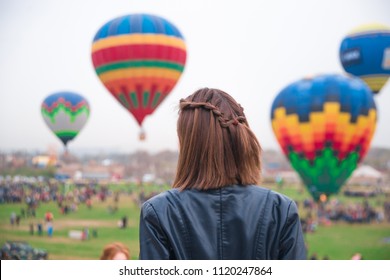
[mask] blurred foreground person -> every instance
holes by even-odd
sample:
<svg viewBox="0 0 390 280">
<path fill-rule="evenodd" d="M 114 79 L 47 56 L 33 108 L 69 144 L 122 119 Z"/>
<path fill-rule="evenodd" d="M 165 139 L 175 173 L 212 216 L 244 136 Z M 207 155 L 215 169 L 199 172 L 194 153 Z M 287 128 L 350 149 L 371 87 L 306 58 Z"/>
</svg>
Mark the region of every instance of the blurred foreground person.
<svg viewBox="0 0 390 280">
<path fill-rule="evenodd" d="M 180 109 L 177 127 L 180 148 L 176 178 L 173 185 L 173 189 L 156 196 L 145 202 L 142 207 L 140 221 L 140 259 L 213 259 L 306 259 L 306 253 L 300 221 L 295 203 L 285 196 L 257 185 L 261 178 L 261 146 L 249 126 L 242 107 L 228 94 L 220 90 L 204 88 L 197 91 L 185 99 L 180 100 Z"/>
<path fill-rule="evenodd" d="M 129 250 L 126 245 L 120 242 L 115 242 L 109 244 L 104 247 L 102 254 L 100 258 L 102 260 L 128 260 L 130 259 L 130 255 Z"/>
<path fill-rule="evenodd" d="M 350 259 L 353 260 L 363 260 L 362 254 L 357 252 L 358 253 L 353 254 L 352 258 Z"/>
</svg>

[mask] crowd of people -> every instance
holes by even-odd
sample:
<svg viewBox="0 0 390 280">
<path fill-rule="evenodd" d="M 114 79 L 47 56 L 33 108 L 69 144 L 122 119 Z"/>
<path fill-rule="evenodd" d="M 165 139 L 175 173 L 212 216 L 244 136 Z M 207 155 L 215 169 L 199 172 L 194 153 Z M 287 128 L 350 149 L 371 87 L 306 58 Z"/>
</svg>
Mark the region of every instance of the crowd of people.
<svg viewBox="0 0 390 280">
<path fill-rule="evenodd" d="M 93 182 L 86 184 L 69 186 L 56 180 L 45 180 L 39 181 L 31 178 L 21 179 L 10 179 L 4 180 L 0 180 L 0 203 L 15 204 L 21 205 L 20 212 L 14 210 L 10 214 L 10 225 L 13 227 L 18 227 L 22 219 L 27 219 L 28 229 L 30 235 L 36 234 L 40 236 L 46 235 L 51 238 L 54 233 L 54 214 L 50 211 L 45 212 L 44 217 L 38 217 L 36 213 L 38 208 L 44 203 L 55 202 L 58 207 L 58 214 L 67 215 L 78 210 L 79 204 L 85 204 L 90 210 L 92 207 L 92 201 L 94 198 L 99 201 L 105 201 L 107 197 L 111 195 L 109 189 L 105 186 L 100 186 Z M 122 224 L 121 228 L 127 228 L 127 216 L 121 219 Z M 86 240 L 89 235 L 89 229 L 84 229 L 82 240 Z M 92 229 L 92 236 L 97 237 L 97 229 Z M 119 199 L 119 194 L 115 193 L 115 202 L 117 203 Z M 117 210 L 117 204 L 113 205 Z"/>
<path fill-rule="evenodd" d="M 0 203 L 21 203 L 25 202 L 25 207 L 20 208 L 20 213 L 12 212 L 10 216 L 10 224 L 17 226 L 23 218 L 36 217 L 36 210 L 40 203 L 55 201 L 58 206 L 60 214 L 66 215 L 77 210 L 80 203 L 84 203 L 88 208 L 92 208 L 92 199 L 96 198 L 101 201 L 105 201 L 107 197 L 113 196 L 114 200 L 114 204 L 108 206 L 108 212 L 113 214 L 118 210 L 117 205 L 119 198 L 119 192 L 112 193 L 107 187 L 92 183 L 81 185 L 71 188 L 67 187 L 62 183 L 58 181 L 52 180 L 41 182 L 35 182 L 21 181 L 15 182 L 11 180 L 5 181 L 0 181 Z M 302 201 L 296 201 L 297 205 L 301 204 L 306 214 L 301 216 L 301 222 L 304 233 L 314 232 L 320 223 L 328 224 L 332 222 L 365 223 L 390 221 L 390 202 L 384 201 L 382 211 L 379 206 L 375 207 L 371 206 L 366 198 L 363 202 L 349 203 L 342 202 L 336 199 L 332 199 L 324 203 L 317 204 L 311 199 L 306 199 Z M 135 202 L 141 207 L 143 203 L 152 197 L 158 194 L 157 192 L 146 193 L 141 187 Z M 124 217 L 117 223 L 120 228 L 126 228 L 126 217 Z M 42 222 L 36 224 L 38 233 L 42 233 Z"/>
<path fill-rule="evenodd" d="M 337 199 L 330 199 L 329 201 L 316 203 L 310 199 L 305 199 L 303 202 L 303 208 L 306 213 L 306 216 L 300 218 L 303 225 L 304 231 L 313 232 L 319 223 L 329 224 L 333 222 L 362 223 L 370 223 L 374 222 L 378 223 L 385 222 L 390 222 L 390 202 L 383 202 L 383 208 L 378 205 L 375 207 L 369 203 L 368 199 L 363 199 L 363 201 L 357 202 L 343 202 Z"/>
<path fill-rule="evenodd" d="M 352 203 L 346 204 L 341 202 L 337 200 L 334 200 L 319 210 L 320 218 L 324 218 L 328 219 L 332 221 L 344 221 L 350 223 L 370 223 L 374 221 L 377 222 L 382 222 L 384 219 L 384 212 L 378 211 L 373 207 L 365 200 L 361 203 Z"/>
<path fill-rule="evenodd" d="M 62 214 L 66 214 L 77 210 L 77 206 L 82 203 L 86 204 L 88 208 L 92 208 L 92 198 L 96 197 L 101 201 L 105 201 L 106 197 L 110 195 L 110 189 L 106 186 L 101 186 L 94 182 L 90 182 L 82 184 L 74 184 L 71 186 L 65 183 L 53 179 L 40 181 L 24 180 L 0 180 L 0 203 L 25 203 L 26 208 L 21 209 L 21 217 L 35 217 L 35 211 L 40 203 L 45 203 L 53 201 L 56 202 Z"/>
</svg>

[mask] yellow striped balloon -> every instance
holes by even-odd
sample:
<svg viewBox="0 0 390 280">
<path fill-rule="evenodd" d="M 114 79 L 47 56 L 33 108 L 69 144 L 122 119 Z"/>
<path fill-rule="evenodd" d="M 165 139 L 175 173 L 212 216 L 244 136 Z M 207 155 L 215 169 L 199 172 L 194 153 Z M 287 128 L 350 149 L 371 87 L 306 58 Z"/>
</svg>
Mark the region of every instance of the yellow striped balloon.
<svg viewBox="0 0 390 280">
<path fill-rule="evenodd" d="M 141 127 L 146 115 L 152 114 L 159 105 L 172 90 L 183 72 L 186 60 L 186 45 L 183 37 L 178 29 L 167 20 L 157 16 L 145 14 L 133 14 L 113 19 L 101 27 L 94 38 L 92 46 L 92 59 L 95 70 L 99 78 L 108 90 L 122 106 L 132 114 Z"/>
</svg>

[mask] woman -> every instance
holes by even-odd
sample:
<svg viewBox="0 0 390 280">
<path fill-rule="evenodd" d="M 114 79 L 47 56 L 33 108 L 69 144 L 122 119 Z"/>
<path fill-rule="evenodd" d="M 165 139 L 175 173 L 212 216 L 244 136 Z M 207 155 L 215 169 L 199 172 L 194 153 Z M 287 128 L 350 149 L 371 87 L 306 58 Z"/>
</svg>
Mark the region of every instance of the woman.
<svg viewBox="0 0 390 280">
<path fill-rule="evenodd" d="M 140 259 L 306 259 L 306 254 L 302 231 L 295 203 L 290 199 L 280 194 L 258 186 L 261 174 L 261 146 L 249 126 L 242 107 L 228 94 L 220 90 L 204 88 L 180 101 L 180 110 L 177 127 L 180 148 L 176 178 L 172 189 L 154 197 L 144 203 L 141 211 L 140 228 Z"/>
<path fill-rule="evenodd" d="M 119 242 L 112 242 L 114 243 L 107 244 L 104 248 L 102 254 L 100 258 L 102 260 L 129 260 L 130 256 L 129 249 L 123 243 Z"/>
</svg>

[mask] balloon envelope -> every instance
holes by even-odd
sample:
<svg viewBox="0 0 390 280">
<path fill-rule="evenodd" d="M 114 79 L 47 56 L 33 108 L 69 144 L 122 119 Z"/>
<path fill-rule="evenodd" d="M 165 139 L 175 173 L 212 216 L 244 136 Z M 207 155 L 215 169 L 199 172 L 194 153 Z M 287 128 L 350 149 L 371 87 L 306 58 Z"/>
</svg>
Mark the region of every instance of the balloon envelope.
<svg viewBox="0 0 390 280">
<path fill-rule="evenodd" d="M 178 81 L 184 69 L 186 58 L 186 47 L 183 37 L 178 29 L 167 20 L 157 16 L 145 14 L 131 14 L 111 20 L 101 27 L 94 38 L 92 46 L 92 59 L 95 70 L 99 78 L 112 95 L 133 115 L 141 127 L 145 117 L 153 112 L 170 92 Z"/>
<path fill-rule="evenodd" d="M 364 80 L 374 93 L 378 93 L 385 84 L 390 76 L 390 28 L 382 25 L 370 25 L 357 28 L 343 39 L 340 46 L 340 60 L 345 71 Z"/>
<path fill-rule="evenodd" d="M 276 97 L 272 105 L 271 114 L 272 127 L 276 137 L 284 153 L 305 184 L 314 199 L 318 200 L 322 194 L 328 195 L 336 193 L 351 174 L 367 152 L 376 127 L 376 107 L 370 90 L 364 82 L 357 78 L 350 78 L 339 75 L 323 75 L 310 79 L 305 79 L 292 83 L 281 91 Z"/>
<path fill-rule="evenodd" d="M 44 120 L 48 126 L 52 131 L 63 143 L 66 146 L 69 141 L 73 140 L 84 126 L 88 119 L 90 112 L 90 108 L 86 99 L 77 93 L 69 92 L 59 92 L 50 95 L 44 100 L 41 106 L 41 112 Z"/>
</svg>

